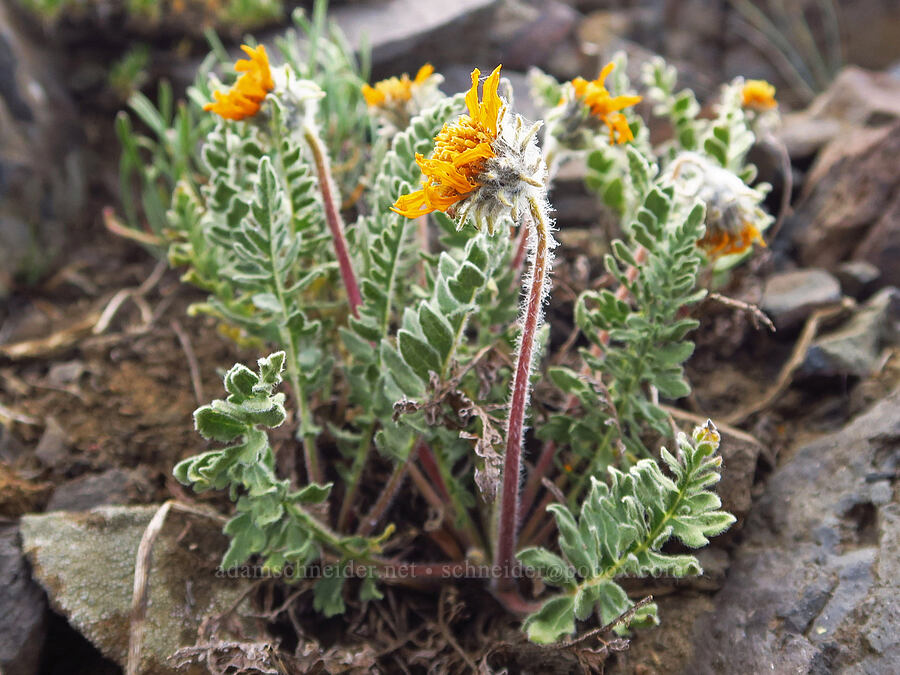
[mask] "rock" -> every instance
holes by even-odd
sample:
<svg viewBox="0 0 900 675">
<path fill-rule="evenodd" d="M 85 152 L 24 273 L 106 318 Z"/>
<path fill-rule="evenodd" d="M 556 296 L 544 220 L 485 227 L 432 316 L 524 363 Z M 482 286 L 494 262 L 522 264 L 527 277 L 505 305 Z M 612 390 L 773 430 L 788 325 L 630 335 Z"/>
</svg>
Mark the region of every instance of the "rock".
<svg viewBox="0 0 900 675">
<path fill-rule="evenodd" d="M 396 62 L 404 65 L 400 70 L 413 70 L 429 59 L 437 64 L 457 58 L 472 63 L 472 46 L 485 36 L 487 28 L 491 23 L 488 19 L 498 5 L 498 0 L 457 0 L 453 2 L 422 2 L 418 0 L 384 0 L 376 3 L 354 3 L 334 8 L 329 12 L 330 18 L 336 22 L 353 48 L 358 49 L 364 42 L 371 47 L 373 62 L 377 64 Z"/>
<path fill-rule="evenodd" d="M 900 81 L 886 72 L 874 72 L 851 66 L 843 69 L 837 76 L 826 91 L 817 96 L 805 110 L 786 114 L 776 134 L 785 144 L 793 161 L 809 158 L 832 141 L 836 141 L 860 128 L 889 125 L 900 118 Z"/>
<path fill-rule="evenodd" d="M 875 373 L 882 361 L 882 350 L 887 346 L 897 343 L 900 337 L 900 290 L 892 287 L 884 289 L 873 297 L 840 328 L 816 339 L 810 347 L 800 371 L 801 375 L 822 375 L 827 376 L 846 375 L 864 377 Z"/>
<path fill-rule="evenodd" d="M 837 119 L 821 119 L 811 116 L 806 110 L 799 112 L 786 114 L 782 119 L 782 125 L 776 130 L 776 135 L 784 144 L 791 159 L 795 162 L 812 158 L 819 150 L 838 136 L 847 126 Z"/>
<path fill-rule="evenodd" d="M 854 259 L 868 261 L 881 271 L 885 282 L 895 286 L 900 286 L 900 233 L 900 192 L 896 192 L 892 201 L 878 221 L 869 231 L 866 237 L 853 254 Z"/>
<path fill-rule="evenodd" d="M 761 306 L 764 312 L 772 319 L 778 330 L 786 330 L 795 327 L 802 322 L 817 308 L 837 302 L 841 297 L 840 284 L 832 275 L 821 269 L 801 269 L 775 274 L 766 280 Z"/>
<path fill-rule="evenodd" d="M 580 15 L 571 7 L 555 0 L 541 3 L 540 9 L 529 16 L 510 21 L 498 20 L 498 28 L 507 26 L 511 27 L 499 46 L 500 51 L 499 62 L 510 69 L 525 70 L 530 67 L 542 65 L 561 43 L 569 39 L 573 34 Z M 501 8 L 500 13 L 520 11 L 518 7 L 508 5 Z"/>
<path fill-rule="evenodd" d="M 900 81 L 887 73 L 870 71 L 854 66 L 849 66 L 842 69 L 830 86 L 810 104 L 807 114 L 815 119 L 831 119 L 858 126 L 875 126 L 892 123 L 900 118 Z"/>
<path fill-rule="evenodd" d="M 842 292 L 846 295 L 860 300 L 871 291 L 881 275 L 880 270 L 874 264 L 861 260 L 855 260 L 842 263 L 833 271 L 841 284 Z"/>
<path fill-rule="evenodd" d="M 748 520 L 725 586 L 715 599 L 715 610 L 699 618 L 693 630 L 694 655 L 681 673 L 831 672 L 894 673 L 900 658 L 900 614 L 896 606 L 900 544 L 900 509 L 890 498 L 890 482 L 900 464 L 900 388 L 842 430 L 801 448 L 771 476 L 765 493 Z"/>
<path fill-rule="evenodd" d="M 128 648 L 135 561 L 138 545 L 158 506 L 101 507 L 85 513 L 60 512 L 25 516 L 21 522 L 23 549 L 31 562 L 34 576 L 48 593 L 52 607 L 62 614 L 106 656 L 124 667 Z M 232 607 L 248 589 L 249 579 L 225 579 L 216 571 L 227 542 L 218 523 L 208 519 L 171 510 L 154 547 L 149 580 L 149 598 L 140 671 L 144 674 L 201 673 L 207 671 L 200 666 L 178 671 L 167 660 L 181 647 L 194 645 L 198 638 L 198 628 L 205 617 L 221 614 Z M 224 639 L 230 639 L 230 635 L 215 635 Z"/>
<path fill-rule="evenodd" d="M 898 243 L 898 195 L 900 191 L 900 175 L 896 170 L 897 157 L 900 153 L 900 120 L 892 125 L 875 129 L 857 129 L 840 135 L 823 150 L 811 170 L 799 202 L 786 227 L 797 250 L 799 260 L 806 266 L 831 268 L 852 256 L 868 260 L 880 268 L 888 283 L 899 283 L 891 280 L 900 274 L 895 263 Z M 866 239 L 876 227 L 882 228 L 870 244 Z"/>
<path fill-rule="evenodd" d="M 46 597 L 40 587 L 33 580 L 18 542 L 18 527 L 7 523 L 0 526 L 0 605 L 3 609 L 0 613 L 0 671 L 6 675 L 32 675 L 39 672 L 41 650 L 45 639 L 45 624 L 47 609 Z"/>
<path fill-rule="evenodd" d="M 50 416 L 45 419 L 45 429 L 34 452 L 35 456 L 48 468 L 54 468 L 61 464 L 67 455 L 68 443 L 69 443 L 67 434 L 54 417 Z"/>
<path fill-rule="evenodd" d="M 895 601 L 900 588 L 900 506 L 895 501 L 892 483 L 900 466 L 900 388 L 841 430 L 798 449 L 773 474 L 746 521 L 722 590 L 713 596 L 696 592 L 702 585 L 659 598 L 661 627 L 636 633 L 629 648 L 604 672 L 640 675 L 726 675 L 752 673 L 851 673 L 894 674 L 900 658 L 900 615 Z M 722 561 L 703 559 L 719 572 Z"/>
<path fill-rule="evenodd" d="M 49 50 L 31 42 L 6 2 L 0 6 L 0 249 L 6 253 L 0 279 L 0 298 L 5 295 L 15 277 L 26 272 L 32 277 L 45 271 L 57 252 L 63 250 L 67 233 L 72 230 L 73 216 L 82 208 L 85 193 L 80 143 L 81 135 L 74 108 L 48 57 Z"/>
<path fill-rule="evenodd" d="M 56 488 L 47 506 L 46 511 L 85 511 L 98 506 L 127 503 L 134 488 L 136 481 L 132 475 L 122 469 L 114 468 L 101 473 L 85 475 L 63 484 Z"/>
</svg>

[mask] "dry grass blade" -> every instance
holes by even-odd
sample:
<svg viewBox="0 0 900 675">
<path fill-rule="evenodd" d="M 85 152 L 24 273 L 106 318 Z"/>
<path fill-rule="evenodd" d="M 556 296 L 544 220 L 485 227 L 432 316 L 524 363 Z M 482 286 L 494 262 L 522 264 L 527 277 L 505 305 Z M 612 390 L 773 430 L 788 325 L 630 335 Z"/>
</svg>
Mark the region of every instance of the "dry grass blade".
<svg viewBox="0 0 900 675">
<path fill-rule="evenodd" d="M 65 349 L 73 345 L 92 330 L 97 323 L 101 315 L 97 313 L 92 313 L 63 329 L 43 338 L 22 341 L 6 345 L 0 345 L 0 354 L 12 360 L 19 360 L 32 358 L 45 357 L 51 354 Z"/>
<path fill-rule="evenodd" d="M 189 337 L 177 320 L 173 319 L 170 323 L 170 326 L 176 335 L 184 353 L 187 361 L 193 389 L 196 401 L 198 405 L 202 405 L 206 400 L 200 375 L 198 362 Z"/>
<path fill-rule="evenodd" d="M 140 671 L 140 659 L 143 641 L 145 622 L 149 596 L 149 577 L 153 547 L 168 514 L 174 502 L 168 500 L 156 512 L 146 528 L 139 545 L 136 560 L 133 593 L 128 655 L 126 671 L 127 675 L 137 675 Z"/>
<path fill-rule="evenodd" d="M 803 362 L 810 345 L 815 338 L 821 323 L 838 315 L 847 308 L 847 300 L 838 305 L 822 308 L 814 312 L 808 319 L 794 347 L 791 356 L 783 367 L 775 383 L 760 398 L 724 417 L 724 421 L 728 424 L 735 425 L 739 424 L 755 413 L 764 409 L 774 402 L 790 384 L 794 372 Z"/>
</svg>

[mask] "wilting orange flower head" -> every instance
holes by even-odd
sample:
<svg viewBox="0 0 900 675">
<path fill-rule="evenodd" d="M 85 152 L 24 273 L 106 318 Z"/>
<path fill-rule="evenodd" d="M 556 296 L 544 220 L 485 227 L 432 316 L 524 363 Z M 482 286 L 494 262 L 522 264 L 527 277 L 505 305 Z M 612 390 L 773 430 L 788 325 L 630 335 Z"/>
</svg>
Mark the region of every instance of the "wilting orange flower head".
<svg viewBox="0 0 900 675">
<path fill-rule="evenodd" d="M 434 67 L 427 63 L 419 69 L 415 78 L 411 80 L 408 74 L 404 73 L 401 77 L 392 77 L 378 82 L 373 86 L 366 84 L 362 86 L 362 92 L 366 101 L 369 106 L 378 107 L 389 106 L 393 104 L 404 103 L 412 98 L 414 87 L 423 85 L 434 72 Z"/>
<path fill-rule="evenodd" d="M 227 92 L 215 91 L 213 95 L 215 101 L 205 105 L 204 110 L 213 112 L 226 119 L 240 120 L 257 115 L 267 94 L 275 88 L 265 47 L 261 45 L 255 49 L 243 44 L 241 48 L 249 58 L 238 60 L 234 67 L 236 72 L 243 73 Z"/>
<path fill-rule="evenodd" d="M 429 159 L 417 153 L 416 160 L 424 176 L 421 189 L 399 197 L 391 210 L 411 219 L 436 210 L 445 211 L 464 199 L 480 186 L 479 176 L 484 170 L 486 161 L 496 155 L 492 146 L 498 136 L 499 122 L 505 107 L 498 94 L 501 66 L 497 66 L 484 83 L 481 102 L 477 99 L 480 72 L 477 68 L 472 71 L 472 85 L 465 98 L 468 114 L 463 114 L 455 122 L 445 124 L 436 137 L 434 151 Z"/>
<path fill-rule="evenodd" d="M 588 81 L 580 77 L 575 78 L 571 83 L 577 98 L 587 105 L 593 115 L 605 123 L 609 130 L 610 144 L 623 143 L 633 140 L 633 135 L 630 129 L 625 116 L 619 111 L 636 104 L 642 100 L 641 96 L 634 95 L 630 96 L 622 95 L 613 97 L 605 85 L 605 81 L 616 65 L 611 62 L 603 68 L 597 79 Z"/>
<path fill-rule="evenodd" d="M 749 80 L 744 85 L 742 89 L 742 103 L 743 107 L 761 111 L 762 110 L 769 110 L 777 107 L 777 102 L 775 99 L 775 87 L 764 80 Z"/>
</svg>

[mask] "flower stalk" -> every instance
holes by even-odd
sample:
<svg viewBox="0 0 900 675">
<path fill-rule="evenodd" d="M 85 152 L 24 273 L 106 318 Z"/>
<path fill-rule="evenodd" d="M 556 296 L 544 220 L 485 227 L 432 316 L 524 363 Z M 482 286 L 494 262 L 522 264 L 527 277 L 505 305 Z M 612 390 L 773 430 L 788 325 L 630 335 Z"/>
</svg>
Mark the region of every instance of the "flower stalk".
<svg viewBox="0 0 900 675">
<path fill-rule="evenodd" d="M 361 296 L 349 253 L 344 231 L 344 227 L 339 208 L 340 203 L 331 174 L 328 157 L 321 140 L 313 127 L 308 124 L 303 131 L 304 138 L 311 152 L 315 165 L 327 223 L 332 236 L 340 272 L 347 294 L 351 313 L 355 318 L 359 316 L 358 308 L 362 301 Z"/>
<path fill-rule="evenodd" d="M 521 470 L 521 456 L 525 415 L 530 393 L 530 378 L 535 348 L 535 337 L 542 318 L 541 305 L 547 289 L 548 274 L 551 266 L 551 246 L 552 238 L 545 205 L 532 195 L 529 199 L 532 231 L 529 236 L 531 240 L 531 273 L 526 282 L 527 296 L 510 400 L 496 549 L 495 554 L 495 564 L 503 571 L 511 570 L 515 562 L 516 535 L 519 521 L 519 481 Z M 499 592 L 511 589 L 512 580 L 506 573 L 497 580 Z"/>
</svg>

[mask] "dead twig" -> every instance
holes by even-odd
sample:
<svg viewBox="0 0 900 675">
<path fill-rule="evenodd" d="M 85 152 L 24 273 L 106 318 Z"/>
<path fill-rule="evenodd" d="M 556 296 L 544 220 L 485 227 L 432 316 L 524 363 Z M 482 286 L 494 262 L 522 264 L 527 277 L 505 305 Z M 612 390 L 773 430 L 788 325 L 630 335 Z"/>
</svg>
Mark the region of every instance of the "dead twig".
<svg viewBox="0 0 900 675">
<path fill-rule="evenodd" d="M 0 345 L 0 354 L 12 360 L 17 360 L 40 357 L 44 357 L 51 353 L 63 350 L 69 347 L 91 331 L 98 321 L 100 314 L 92 313 L 71 325 L 46 337 L 22 341 L 6 345 Z"/>
<path fill-rule="evenodd" d="M 660 405 L 661 409 L 667 413 L 672 418 L 684 420 L 695 426 L 701 426 L 708 420 L 708 415 L 701 415 L 670 406 L 664 405 Z M 727 423 L 716 421 L 716 427 L 724 435 L 732 436 L 743 441 L 755 444 L 759 444 L 759 440 L 754 436 L 746 432 Z"/>
<path fill-rule="evenodd" d="M 191 381 L 197 404 L 202 406 L 206 399 L 204 395 L 203 387 L 196 356 L 189 337 L 177 320 L 173 319 L 170 323 L 170 326 L 176 335 L 187 360 L 188 364 Z"/>
<path fill-rule="evenodd" d="M 143 298 L 160 280 L 167 267 L 167 260 L 160 260 L 146 280 L 139 287 L 132 289 L 120 289 L 108 302 L 92 330 L 94 335 L 99 335 L 104 333 L 120 308 L 127 299 L 131 298 L 139 310 L 145 327 L 153 320 L 153 314 L 146 302 L 143 302 Z"/>
<path fill-rule="evenodd" d="M 213 520 L 222 525 L 228 520 L 217 514 L 173 500 L 169 500 L 160 506 L 148 524 L 143 534 L 137 551 L 133 591 L 128 654 L 126 668 L 126 675 L 139 675 L 140 659 L 143 643 L 144 630 L 149 597 L 149 577 L 151 568 L 153 547 L 161 531 L 169 511 L 173 510 Z"/>
<path fill-rule="evenodd" d="M 25 414 L 8 407 L 0 403 L 0 424 L 7 427 L 11 426 L 13 422 L 17 422 L 31 426 L 39 426 L 43 423 L 38 419 Z"/>
<path fill-rule="evenodd" d="M 601 627 L 589 631 L 570 640 L 555 644 L 545 646 L 545 648 L 553 649 L 568 648 L 584 642 L 594 637 L 610 631 L 618 625 L 630 621 L 634 616 L 638 610 L 651 603 L 653 599 L 653 595 L 648 595 L 637 602 L 609 623 Z"/>
<path fill-rule="evenodd" d="M 725 423 L 732 425 L 739 424 L 755 413 L 765 408 L 778 398 L 785 389 L 790 385 L 793 374 L 803 363 L 810 345 L 815 338 L 821 323 L 835 317 L 848 308 L 848 301 L 844 300 L 840 304 L 819 309 L 813 312 L 808 318 L 789 359 L 784 365 L 775 382 L 763 395 L 754 401 L 724 417 Z"/>
<path fill-rule="evenodd" d="M 127 675 L 137 675 L 140 671 L 140 661 L 149 595 L 149 578 L 153 547 L 165 521 L 166 517 L 174 502 L 170 500 L 164 503 L 156 512 L 145 529 L 139 545 L 136 559 L 129 638 L 129 645 L 126 672 Z"/>
<path fill-rule="evenodd" d="M 156 247 L 162 246 L 165 242 L 160 238 L 151 233 L 129 227 L 121 222 L 116 216 L 114 210 L 110 205 L 103 209 L 102 214 L 104 225 L 108 231 L 119 236 L 132 240 L 147 246 Z"/>
<path fill-rule="evenodd" d="M 712 300 L 729 307 L 735 308 L 748 314 L 755 328 L 758 330 L 761 322 L 772 332 L 776 332 L 776 327 L 769 317 L 756 305 L 725 296 L 715 292 L 710 292 L 707 297 Z"/>
<path fill-rule="evenodd" d="M 541 483 L 554 497 L 559 503 L 564 505 L 566 504 L 566 500 L 565 496 L 556 484 L 551 481 L 544 475 L 541 479 Z"/>
<path fill-rule="evenodd" d="M 476 664 L 465 650 L 464 651 L 453 635 L 446 622 L 444 610 L 446 596 L 452 587 L 444 585 L 442 588 L 439 600 L 438 619 L 438 627 L 442 635 L 447 642 L 460 656 L 465 662 L 471 672 L 476 672 L 478 668 Z"/>
</svg>

